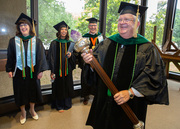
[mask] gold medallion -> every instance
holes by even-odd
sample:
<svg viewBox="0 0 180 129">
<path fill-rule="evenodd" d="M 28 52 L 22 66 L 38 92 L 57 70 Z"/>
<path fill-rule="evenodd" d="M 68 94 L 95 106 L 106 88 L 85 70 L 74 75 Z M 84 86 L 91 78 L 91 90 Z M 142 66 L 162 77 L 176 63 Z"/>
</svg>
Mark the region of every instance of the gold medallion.
<svg viewBox="0 0 180 129">
<path fill-rule="evenodd" d="M 94 47 L 96 46 L 92 46 L 92 49 L 96 48 Z"/>
</svg>

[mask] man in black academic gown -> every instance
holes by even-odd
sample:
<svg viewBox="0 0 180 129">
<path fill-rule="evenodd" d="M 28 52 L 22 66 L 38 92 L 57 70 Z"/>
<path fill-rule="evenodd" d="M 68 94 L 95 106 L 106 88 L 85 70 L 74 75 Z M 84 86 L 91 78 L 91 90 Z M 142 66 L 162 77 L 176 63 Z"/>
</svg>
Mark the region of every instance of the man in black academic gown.
<svg viewBox="0 0 180 129">
<path fill-rule="evenodd" d="M 103 68 L 118 90 L 119 92 L 113 96 L 99 76 L 96 83 L 97 92 L 96 92 L 86 124 L 91 126 L 95 129 L 133 129 L 133 124 L 122 109 L 120 105 L 124 103 L 127 103 L 136 115 L 139 120 L 145 122 L 146 117 L 147 105 L 150 104 L 164 104 L 168 106 L 169 102 L 167 84 L 164 68 L 164 64 L 160 55 L 152 43 L 145 38 L 139 34 L 137 36 L 136 31 L 140 24 L 139 20 L 136 17 L 137 8 L 139 8 L 139 12 L 141 17 L 148 7 L 139 6 L 125 2 L 121 2 L 119 10 L 120 15 L 118 19 L 118 29 L 119 33 L 111 36 L 102 42 L 94 49 L 93 54 L 97 59 Z M 91 53 L 82 53 L 81 55 L 86 63 L 89 64 L 92 59 Z M 89 67 L 89 72 L 96 74 L 96 72 L 93 72 Z"/>
<path fill-rule="evenodd" d="M 100 43 L 102 40 L 103 42 L 103 37 L 101 33 L 99 32 L 98 31 L 98 26 L 97 22 L 101 22 L 97 19 L 92 17 L 93 18 L 85 19 L 89 22 L 88 29 L 89 27 L 89 32 L 83 35 L 82 37 L 89 38 L 90 42 L 89 48 L 92 49 L 94 49 L 96 45 Z M 79 60 L 79 64 L 81 69 L 82 69 L 81 78 L 81 88 L 82 86 L 81 92 L 81 96 L 84 97 L 83 103 L 85 104 L 83 105 L 87 105 L 88 104 L 89 96 L 90 94 L 94 94 L 95 92 L 95 88 L 92 86 L 87 85 L 86 81 L 83 76 L 84 68 L 84 62 L 80 56 Z"/>
</svg>

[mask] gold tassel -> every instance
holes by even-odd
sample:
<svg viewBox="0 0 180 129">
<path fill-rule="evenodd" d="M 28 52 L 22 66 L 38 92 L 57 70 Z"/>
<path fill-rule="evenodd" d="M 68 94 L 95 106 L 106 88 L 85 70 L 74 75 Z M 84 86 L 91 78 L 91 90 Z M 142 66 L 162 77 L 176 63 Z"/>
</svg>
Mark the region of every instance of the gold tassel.
<svg viewBox="0 0 180 129">
<path fill-rule="evenodd" d="M 31 67 L 33 73 L 34 71 L 33 60 L 32 47 L 32 38 L 30 39 L 31 41 L 31 52 L 30 50 L 31 54 Z"/>
<path fill-rule="evenodd" d="M 35 35 L 33 36 L 36 36 L 36 32 L 35 27 L 34 20 L 32 20 L 33 28 L 33 30 L 32 30 Z"/>
<path fill-rule="evenodd" d="M 139 6 L 138 4 L 138 9 L 137 10 L 135 23 L 133 33 L 133 37 L 136 38 L 137 38 L 137 26 L 139 14 Z"/>
</svg>

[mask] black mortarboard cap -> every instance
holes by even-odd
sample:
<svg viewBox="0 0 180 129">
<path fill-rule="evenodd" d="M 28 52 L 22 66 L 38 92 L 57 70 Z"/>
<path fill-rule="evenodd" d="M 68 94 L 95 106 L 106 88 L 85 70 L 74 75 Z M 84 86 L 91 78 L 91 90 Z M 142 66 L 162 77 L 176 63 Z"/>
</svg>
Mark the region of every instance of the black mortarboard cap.
<svg viewBox="0 0 180 129">
<path fill-rule="evenodd" d="M 63 21 L 53 26 L 57 31 L 59 30 L 60 26 L 64 25 L 66 28 L 70 29 L 70 27 Z"/>
<path fill-rule="evenodd" d="M 135 17 L 137 12 L 138 6 L 138 5 L 125 2 L 121 2 L 118 12 L 119 14 L 120 12 L 120 15 L 129 13 L 135 15 Z M 139 5 L 139 9 L 140 17 L 144 14 L 148 7 L 142 6 Z"/>
<path fill-rule="evenodd" d="M 92 17 L 93 18 L 85 19 L 90 22 L 88 23 L 94 23 L 101 22 L 97 19 Z"/>
<path fill-rule="evenodd" d="M 33 27 L 33 19 L 26 15 L 27 14 L 21 13 L 19 17 L 15 23 L 15 24 L 19 24 L 18 23 L 21 19 L 25 19 L 29 21 Z M 36 24 L 36 21 L 34 19 L 34 24 Z"/>
</svg>

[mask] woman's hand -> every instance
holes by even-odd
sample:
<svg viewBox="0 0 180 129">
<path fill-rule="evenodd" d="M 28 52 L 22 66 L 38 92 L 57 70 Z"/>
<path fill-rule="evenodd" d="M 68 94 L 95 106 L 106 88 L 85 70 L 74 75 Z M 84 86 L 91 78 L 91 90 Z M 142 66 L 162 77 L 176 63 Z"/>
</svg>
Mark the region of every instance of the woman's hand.
<svg viewBox="0 0 180 129">
<path fill-rule="evenodd" d="M 13 76 L 13 72 L 9 72 L 8 74 L 9 78 L 12 78 Z"/>
<path fill-rule="evenodd" d="M 55 80 L 55 74 L 53 73 L 52 72 L 50 76 L 52 80 Z"/>
<path fill-rule="evenodd" d="M 43 72 L 40 72 L 37 77 L 39 79 L 41 79 L 43 75 Z"/>
<path fill-rule="evenodd" d="M 71 57 L 71 52 L 69 52 L 65 55 L 69 58 Z"/>
</svg>

